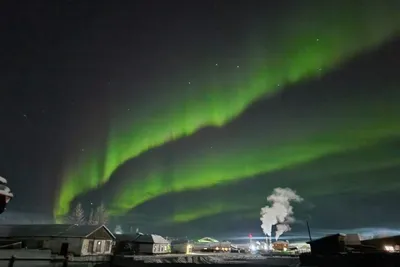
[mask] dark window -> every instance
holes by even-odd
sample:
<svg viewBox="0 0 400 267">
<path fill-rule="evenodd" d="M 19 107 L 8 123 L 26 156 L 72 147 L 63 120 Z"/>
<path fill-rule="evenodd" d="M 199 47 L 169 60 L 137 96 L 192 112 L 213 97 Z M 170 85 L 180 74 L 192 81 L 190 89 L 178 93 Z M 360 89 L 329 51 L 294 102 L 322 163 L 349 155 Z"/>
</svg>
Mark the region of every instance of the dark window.
<svg viewBox="0 0 400 267">
<path fill-rule="evenodd" d="M 68 253 L 69 243 L 62 243 L 60 254 L 60 255 L 67 256 Z"/>
<path fill-rule="evenodd" d="M 88 249 L 86 250 L 90 253 L 93 252 L 94 245 L 94 241 L 92 240 L 90 240 L 88 244 Z"/>
<path fill-rule="evenodd" d="M 111 242 L 112 241 L 106 241 L 105 243 L 105 247 L 104 251 L 107 252 L 110 250 Z"/>
</svg>

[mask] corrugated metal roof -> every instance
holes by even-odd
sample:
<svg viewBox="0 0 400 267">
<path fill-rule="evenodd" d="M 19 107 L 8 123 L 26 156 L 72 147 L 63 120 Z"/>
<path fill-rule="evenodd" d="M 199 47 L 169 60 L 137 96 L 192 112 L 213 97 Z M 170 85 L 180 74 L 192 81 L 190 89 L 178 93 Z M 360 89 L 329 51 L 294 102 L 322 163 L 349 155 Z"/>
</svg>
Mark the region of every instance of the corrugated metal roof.
<svg viewBox="0 0 400 267">
<path fill-rule="evenodd" d="M 39 224 L 35 225 L 29 224 L 31 225 L 0 225 L 0 237 L 10 238 L 15 237 L 58 237 L 86 237 L 100 228 L 104 227 L 107 232 L 114 238 L 114 236 L 108 228 L 103 225 L 102 226 L 94 225 L 85 225 L 63 224 Z"/>
<path fill-rule="evenodd" d="M 219 241 L 213 238 L 209 237 L 205 237 L 200 239 L 196 242 L 219 242 Z"/>
</svg>

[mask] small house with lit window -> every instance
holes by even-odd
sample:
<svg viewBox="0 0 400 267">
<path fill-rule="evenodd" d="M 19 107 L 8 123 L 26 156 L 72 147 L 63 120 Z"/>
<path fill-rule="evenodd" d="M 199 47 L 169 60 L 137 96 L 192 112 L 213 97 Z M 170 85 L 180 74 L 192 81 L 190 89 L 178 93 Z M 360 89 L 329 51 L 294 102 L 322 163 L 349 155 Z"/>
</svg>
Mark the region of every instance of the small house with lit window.
<svg viewBox="0 0 400 267">
<path fill-rule="evenodd" d="M 0 239 L 10 239 L 19 241 L 22 243 L 22 247 L 30 249 L 47 249 L 51 250 L 52 254 L 75 256 L 104 255 L 108 255 L 112 254 L 112 248 L 115 241 L 115 237 L 109 229 L 103 225 L 86 225 L 64 224 L 44 224 L 40 225 L 0 225 Z"/>
</svg>

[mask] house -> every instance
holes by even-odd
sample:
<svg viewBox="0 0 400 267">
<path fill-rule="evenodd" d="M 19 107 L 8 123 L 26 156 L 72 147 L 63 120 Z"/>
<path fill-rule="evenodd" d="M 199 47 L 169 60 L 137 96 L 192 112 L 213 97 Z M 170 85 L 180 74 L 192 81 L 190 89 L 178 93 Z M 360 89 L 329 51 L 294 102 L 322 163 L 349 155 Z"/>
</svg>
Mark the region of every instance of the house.
<svg viewBox="0 0 400 267">
<path fill-rule="evenodd" d="M 287 251 L 289 247 L 289 243 L 284 241 L 277 241 L 272 243 L 272 247 L 274 251 Z"/>
<path fill-rule="evenodd" d="M 170 243 L 166 239 L 159 235 L 151 234 L 137 234 L 133 235 L 117 235 L 116 253 L 121 254 L 166 254 L 171 252 Z"/>
<path fill-rule="evenodd" d="M 139 244 L 134 242 L 138 236 L 137 234 L 116 234 L 115 254 L 120 255 L 134 255 L 139 254 Z"/>
<path fill-rule="evenodd" d="M 334 254 L 351 251 L 365 252 L 376 251 L 374 247 L 367 243 L 361 241 L 359 234 L 333 234 L 335 235 L 330 235 L 319 239 L 307 242 L 310 245 L 312 254 L 317 254 L 321 255 Z"/>
<path fill-rule="evenodd" d="M 63 224 L 44 224 L 40 225 L 0 225 L 0 239 L 10 239 L 22 242 L 23 247 L 31 249 L 50 249 L 53 254 L 81 256 L 94 255 L 108 255 L 112 253 L 112 247 L 115 240 L 115 236 L 112 233 L 106 226 Z"/>
<path fill-rule="evenodd" d="M 192 244 L 192 251 L 195 252 L 226 252 L 230 251 L 231 247 L 231 243 L 228 241 L 221 241 L 221 242 L 213 238 L 209 237 L 205 237 L 198 240 Z"/>
<path fill-rule="evenodd" d="M 188 254 L 192 253 L 192 244 L 186 239 L 177 239 L 179 240 L 175 240 L 171 241 L 171 252 L 174 253 L 178 254 L 182 253 L 184 254 Z"/>
<path fill-rule="evenodd" d="M 341 252 L 345 252 L 345 239 L 346 235 L 344 234 L 333 234 L 335 235 L 330 235 L 314 240 L 307 242 L 307 244 L 309 244 L 311 248 L 311 253 L 314 254 L 322 255 L 339 253 Z"/>
</svg>

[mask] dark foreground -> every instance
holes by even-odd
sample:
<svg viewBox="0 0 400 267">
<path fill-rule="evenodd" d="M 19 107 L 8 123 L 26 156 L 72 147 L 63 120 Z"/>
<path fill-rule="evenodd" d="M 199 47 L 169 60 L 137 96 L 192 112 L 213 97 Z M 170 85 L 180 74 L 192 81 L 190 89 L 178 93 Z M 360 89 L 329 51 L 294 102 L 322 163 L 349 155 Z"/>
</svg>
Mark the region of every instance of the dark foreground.
<svg viewBox="0 0 400 267">
<path fill-rule="evenodd" d="M 17 267 L 54 267 L 65 267 L 69 266 L 74 267 L 125 267 L 134 266 L 138 267 L 143 266 L 154 266 L 167 265 L 170 267 L 186 265 L 197 265 L 202 264 L 224 266 L 238 265 L 242 266 L 253 265 L 262 265 L 266 267 L 292 267 L 299 266 L 299 257 L 266 257 L 258 255 L 238 254 L 233 254 L 227 253 L 225 254 L 208 254 L 186 255 L 168 255 L 146 256 L 116 256 L 107 259 L 89 258 L 79 258 L 77 257 L 68 261 L 62 258 L 44 258 L 37 255 L 37 257 L 26 257 L 2 258 L 0 261 L 0 266 Z"/>
<path fill-rule="evenodd" d="M 344 253 L 332 255 L 323 255 L 301 254 L 300 256 L 301 266 L 307 266 L 330 267 L 367 267 L 400 267 L 400 253 L 374 252 L 368 253 Z"/>
<path fill-rule="evenodd" d="M 280 257 L 243 254 L 208 254 L 186 255 L 168 255 L 146 256 L 116 256 L 108 258 L 97 258 L 93 257 L 85 258 L 76 258 L 66 261 L 62 258 L 42 258 L 38 256 L 29 258 L 16 257 L 12 260 L 5 258 L 0 259 L 0 266 L 15 267 L 113 267 L 128 267 L 132 266 L 139 267 L 157 267 L 161 266 L 176 267 L 183 265 L 192 266 L 204 264 L 222 267 L 236 265 L 242 266 L 259 265 L 266 267 L 296 267 L 305 266 L 309 267 L 313 266 L 318 267 L 364 267 L 368 266 L 375 267 L 400 267 L 400 254 L 394 253 L 359 253 L 317 256 L 309 254 L 303 254 L 299 257 L 292 257 L 284 256 Z"/>
</svg>

